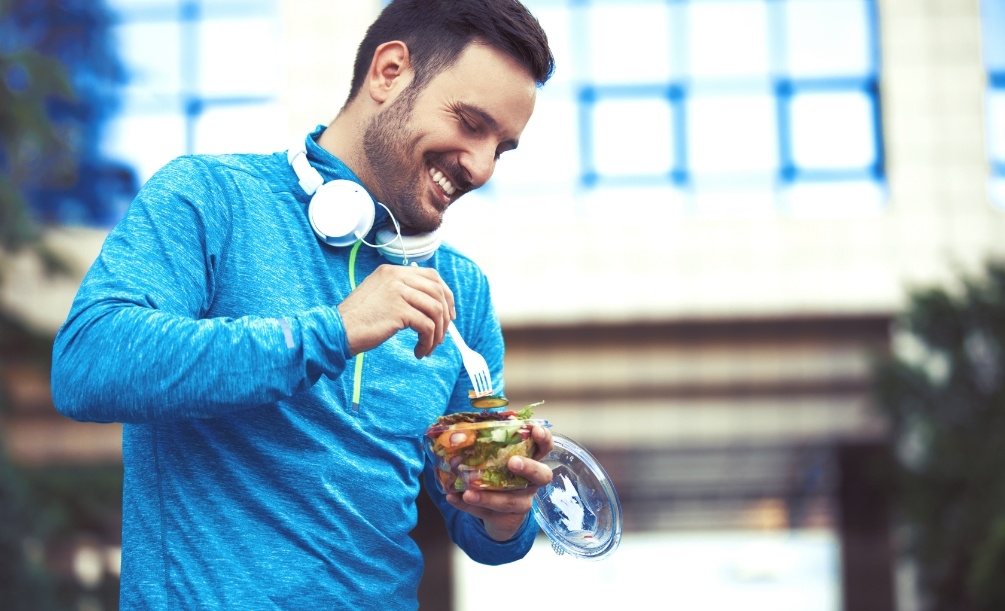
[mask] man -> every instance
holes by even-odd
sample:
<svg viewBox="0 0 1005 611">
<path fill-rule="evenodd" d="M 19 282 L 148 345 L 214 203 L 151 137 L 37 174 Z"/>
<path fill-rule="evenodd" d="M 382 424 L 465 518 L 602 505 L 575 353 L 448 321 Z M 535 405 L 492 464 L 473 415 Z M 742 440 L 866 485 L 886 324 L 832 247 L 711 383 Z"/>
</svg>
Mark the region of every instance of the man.
<svg viewBox="0 0 1005 611">
<path fill-rule="evenodd" d="M 182 157 L 168 164 L 146 184 L 88 272 L 54 346 L 52 392 L 59 412 L 79 420 L 123 423 L 124 497 L 121 607 L 125 608 L 330 609 L 415 609 L 422 557 L 408 534 L 416 524 L 416 499 L 423 477 L 456 543 L 478 562 L 496 564 L 518 560 L 529 550 L 538 529 L 529 513 L 534 491 L 551 480 L 551 470 L 536 460 L 510 459 L 509 468 L 532 482 L 527 491 L 439 494 L 422 453 L 421 435 L 444 412 L 468 411 L 471 384 L 445 329 L 452 318 L 471 347 L 484 354 L 501 393 L 503 345 L 486 278 L 473 262 L 445 244 L 418 265 L 391 264 L 375 247 L 383 230 L 403 262 L 415 262 L 413 241 L 436 231 L 447 208 L 463 194 L 487 182 L 501 153 L 514 149 L 533 109 L 536 90 L 554 69 L 546 38 L 535 19 L 515 0 L 398 0 L 384 10 L 359 46 L 350 98 L 330 125 L 311 134 L 285 154 Z M 334 239 L 324 227 L 326 214 L 343 215 L 353 189 L 333 198 L 320 183 L 354 187 L 366 196 L 359 229 Z M 549 432 L 537 426 L 538 459 L 553 446 Z"/>
</svg>

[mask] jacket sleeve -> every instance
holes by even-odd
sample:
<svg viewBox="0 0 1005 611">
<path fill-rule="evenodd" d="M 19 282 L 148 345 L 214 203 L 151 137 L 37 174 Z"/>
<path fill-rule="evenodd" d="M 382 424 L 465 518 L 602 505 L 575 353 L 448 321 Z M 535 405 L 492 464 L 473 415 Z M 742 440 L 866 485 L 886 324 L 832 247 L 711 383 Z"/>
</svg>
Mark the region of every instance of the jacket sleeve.
<svg viewBox="0 0 1005 611">
<path fill-rule="evenodd" d="M 473 560 L 485 565 L 501 565 L 521 559 L 529 552 L 539 531 L 534 515 L 529 514 L 518 532 L 508 541 L 498 542 L 488 535 L 481 520 L 450 505 L 437 487 L 432 464 L 427 456 L 423 475 L 425 488 L 443 515 L 451 540 Z M 485 357 L 491 372 L 496 394 L 505 394 L 503 372 L 504 343 L 500 323 L 491 303 L 487 281 L 479 272 L 480 288 L 477 292 L 478 298 L 472 302 L 466 302 L 463 310 L 458 313 L 457 326 L 470 346 Z M 448 412 L 471 411 L 468 392 L 472 385 L 463 369 L 454 390 Z"/>
<path fill-rule="evenodd" d="M 501 565 L 522 559 L 530 550 L 538 534 L 539 529 L 533 514 L 528 514 L 524 523 L 515 535 L 508 541 L 500 542 L 493 539 L 488 535 L 480 519 L 468 513 L 458 510 L 448 503 L 444 495 L 437 489 L 430 461 L 427 457 L 423 484 L 428 493 L 443 514 L 448 532 L 452 541 L 474 561 L 486 565 Z"/>
<path fill-rule="evenodd" d="M 323 375 L 336 376 L 344 369 L 349 350 L 341 320 L 335 307 L 319 307 L 305 312 L 234 318 L 202 318 L 210 302 L 212 266 L 228 236 L 229 214 L 224 195 L 206 164 L 192 158 L 180 158 L 159 171 L 142 189 L 121 222 L 110 232 L 95 263 L 85 276 L 71 309 L 54 342 L 51 386 L 56 409 L 72 419 L 100 422 L 139 422 L 212 417 L 285 398 L 312 385 Z"/>
</svg>

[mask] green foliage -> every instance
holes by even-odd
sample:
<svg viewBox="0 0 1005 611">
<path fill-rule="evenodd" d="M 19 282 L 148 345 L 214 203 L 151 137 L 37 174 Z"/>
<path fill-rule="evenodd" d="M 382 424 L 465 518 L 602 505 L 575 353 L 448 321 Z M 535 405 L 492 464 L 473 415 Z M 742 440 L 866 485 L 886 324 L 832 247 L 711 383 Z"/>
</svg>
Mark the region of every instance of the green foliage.
<svg viewBox="0 0 1005 611">
<path fill-rule="evenodd" d="M 107 545 L 118 541 L 120 528 L 122 465 L 102 465 L 29 468 L 11 463 L 0 445 L 0 609 L 14 611 L 53 611 L 85 608 L 96 609 L 116 609 L 118 604 L 118 580 L 110 575 L 94 587 L 79 583 L 71 571 L 71 560 L 76 545 L 85 542 Z M 47 372 L 51 363 L 52 338 L 32 331 L 0 311 L 0 367 L 11 359 Z M 10 416 L 10 406 L 0 386 L 0 427 L 4 416 Z"/>
<path fill-rule="evenodd" d="M 0 445 L 0 609 L 14 611 L 49 611 L 79 609 L 115 609 L 118 603 L 118 580 L 109 575 L 93 588 L 78 582 L 72 573 L 70 562 L 76 545 L 86 542 L 102 545 L 118 542 L 121 523 L 122 465 L 100 465 L 29 468 L 11 463 Z M 32 331 L 0 312 L 0 367 L 11 359 L 47 372 L 50 367 L 52 338 Z M 10 416 L 10 406 L 0 386 L 0 427 L 3 416 Z"/>
<path fill-rule="evenodd" d="M 37 225 L 78 224 L 108 226 L 121 218 L 121 205 L 136 192 L 135 173 L 127 165 L 107 159 L 100 149 L 104 128 L 119 106 L 120 84 L 126 80 L 110 31 L 115 21 L 103 2 L 67 2 L 63 0 L 38 0 L 15 2 L 0 0 L 0 253 L 28 246 L 40 251 Z"/>
<path fill-rule="evenodd" d="M 23 186 L 37 184 L 46 176 L 61 176 L 74 171 L 75 162 L 70 147 L 55 124 L 49 118 L 46 108 L 49 101 L 55 98 L 73 99 L 73 92 L 64 67 L 55 59 L 27 48 L 10 50 L 0 47 L 0 141 L 2 145 L 0 169 L 0 247 L 11 250 L 32 242 L 37 236 L 37 231 L 28 213 L 22 194 Z M 0 12 L 0 19 L 6 19 L 6 15 Z M 8 10 L 0 4 L 0 11 Z"/>
<path fill-rule="evenodd" d="M 95 155 L 101 121 L 114 107 L 114 89 L 108 85 L 122 78 L 106 37 L 108 22 L 102 3 L 41 0 L 31 2 L 0 0 L 0 283 L 5 254 L 31 247 L 52 272 L 64 269 L 63 263 L 43 246 L 33 212 L 44 201 L 59 203 L 58 193 L 100 209 L 102 193 L 85 179 L 102 167 L 90 158 L 87 172 L 82 170 L 82 158 Z M 30 468 L 11 463 L 0 445 L 0 609 L 14 611 L 38 611 L 82 609 L 114 609 L 118 607 L 118 579 L 107 575 L 97 583 L 81 584 L 72 571 L 76 547 L 85 544 L 101 549 L 117 544 L 120 530 L 122 470 L 120 465 Z M 0 368 L 10 362 L 49 371 L 53 338 L 37 334 L 0 309 Z M 9 397 L 0 385 L 0 427 L 10 414 Z"/>
<path fill-rule="evenodd" d="M 35 611 L 118 608 L 118 579 L 108 576 L 93 585 L 80 584 L 68 569 L 78 544 L 117 541 L 121 522 L 122 466 L 94 466 L 33 469 L 19 468 L 9 464 L 0 452 L 0 610 Z"/>
<path fill-rule="evenodd" d="M 1005 262 L 989 263 L 981 278 L 962 278 L 959 290 L 932 288 L 915 292 L 905 313 L 899 318 L 894 354 L 876 364 L 874 374 L 876 404 L 889 422 L 895 457 L 891 482 L 894 505 L 906 531 L 906 551 L 918 567 L 920 592 L 926 607 L 935 610 L 972 611 L 1005 609 L 1005 507 L 1005 291 Z"/>
<path fill-rule="evenodd" d="M 50 604 L 47 594 L 51 587 L 51 582 L 39 563 L 32 563 L 27 552 L 25 533 L 29 531 L 29 520 L 26 510 L 26 495 L 23 478 L 0 456 L 0 561 L 0 604 L 5 609 L 23 611 L 48 608 Z"/>
</svg>

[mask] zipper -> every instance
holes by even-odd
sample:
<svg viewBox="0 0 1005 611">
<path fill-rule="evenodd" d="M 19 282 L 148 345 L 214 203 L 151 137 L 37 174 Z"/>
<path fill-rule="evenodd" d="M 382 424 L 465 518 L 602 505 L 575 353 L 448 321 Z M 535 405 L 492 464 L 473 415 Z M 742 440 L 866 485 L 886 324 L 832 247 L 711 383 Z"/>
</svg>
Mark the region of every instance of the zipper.
<svg viewBox="0 0 1005 611">
<path fill-rule="evenodd" d="M 355 361 L 354 366 L 352 398 L 352 408 L 354 412 L 358 412 L 360 403 L 362 370 L 365 352 L 364 350 L 353 357 Z M 351 290 L 355 290 L 356 286 L 355 270 L 356 266 L 357 254 L 363 242 L 358 240 L 353 246 L 350 252 L 348 270 Z"/>
</svg>

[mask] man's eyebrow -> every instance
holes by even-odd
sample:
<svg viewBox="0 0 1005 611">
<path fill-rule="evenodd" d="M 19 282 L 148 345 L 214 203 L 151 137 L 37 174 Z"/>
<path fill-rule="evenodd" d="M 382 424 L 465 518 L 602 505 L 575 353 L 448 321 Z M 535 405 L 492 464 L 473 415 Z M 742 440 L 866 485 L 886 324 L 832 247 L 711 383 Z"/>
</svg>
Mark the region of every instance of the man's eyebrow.
<svg viewBox="0 0 1005 611">
<path fill-rule="evenodd" d="M 487 125 L 489 129 L 498 134 L 500 130 L 498 122 L 495 119 L 488 111 L 478 106 L 463 102 L 457 104 L 458 109 L 476 116 Z M 508 139 L 500 143 L 505 146 L 507 150 L 517 149 L 518 144 L 518 140 L 514 139 Z"/>
</svg>

